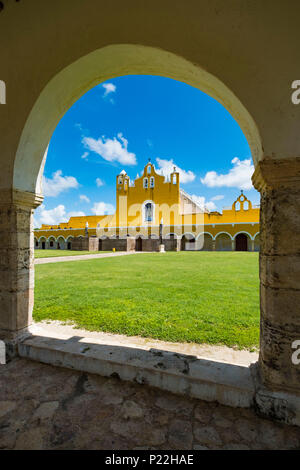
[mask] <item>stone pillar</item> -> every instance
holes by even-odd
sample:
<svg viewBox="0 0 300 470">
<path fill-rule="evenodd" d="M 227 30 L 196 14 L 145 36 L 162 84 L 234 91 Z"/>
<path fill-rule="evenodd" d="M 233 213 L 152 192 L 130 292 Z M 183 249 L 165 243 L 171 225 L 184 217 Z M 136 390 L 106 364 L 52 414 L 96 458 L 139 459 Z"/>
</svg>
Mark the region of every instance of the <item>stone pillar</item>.
<svg viewBox="0 0 300 470">
<path fill-rule="evenodd" d="M 235 251 L 235 240 L 233 240 L 235 239 L 231 240 L 231 250 L 234 251 Z"/>
<path fill-rule="evenodd" d="M 212 240 L 212 251 L 216 251 L 216 240 Z"/>
<path fill-rule="evenodd" d="M 254 252 L 255 247 L 254 240 L 251 239 L 251 251 Z"/>
<path fill-rule="evenodd" d="M 276 160 L 266 158 L 258 164 L 253 176 L 253 184 L 261 193 L 260 226 L 260 307 L 261 315 L 259 373 L 261 383 L 269 390 L 286 392 L 293 395 L 300 394 L 300 365 L 293 364 L 292 359 L 293 352 L 292 343 L 296 340 L 300 340 L 300 158 Z M 283 399 L 280 413 L 284 413 L 284 419 L 291 422 L 300 422 L 300 397 L 298 396 L 298 418 L 287 418 L 288 413 L 296 415 L 295 407 L 290 410 L 290 399 Z M 270 413 L 278 414 L 278 402 L 268 405 Z"/>
<path fill-rule="evenodd" d="M 9 355 L 13 352 L 18 341 L 28 334 L 28 328 L 32 320 L 32 314 L 34 294 L 34 267 L 33 210 L 41 203 L 43 198 L 32 193 L 13 190 L 0 190 L 0 197 L 0 313 L 0 338 L 6 342 Z"/>
</svg>

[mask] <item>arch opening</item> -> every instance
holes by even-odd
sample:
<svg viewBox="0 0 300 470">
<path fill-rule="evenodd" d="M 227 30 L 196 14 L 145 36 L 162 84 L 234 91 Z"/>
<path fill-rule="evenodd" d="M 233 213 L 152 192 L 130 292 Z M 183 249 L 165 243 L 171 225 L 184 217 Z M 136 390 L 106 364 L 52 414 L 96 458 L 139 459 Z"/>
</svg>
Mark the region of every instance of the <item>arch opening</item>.
<svg viewBox="0 0 300 470">
<path fill-rule="evenodd" d="M 17 190 L 42 194 L 42 176 L 46 158 L 48 145 L 52 134 L 58 123 L 67 110 L 86 92 L 100 83 L 119 76 L 130 75 L 152 75 L 163 76 L 177 80 L 197 88 L 215 99 L 223 105 L 238 123 L 247 139 L 255 166 L 262 157 L 262 145 L 257 126 L 247 110 L 236 96 L 219 79 L 183 58 L 169 52 L 155 48 L 136 45 L 123 44 L 107 46 L 94 51 L 80 58 L 65 68 L 50 80 L 41 93 L 29 114 L 22 133 L 16 154 L 14 166 L 13 187 Z"/>
</svg>

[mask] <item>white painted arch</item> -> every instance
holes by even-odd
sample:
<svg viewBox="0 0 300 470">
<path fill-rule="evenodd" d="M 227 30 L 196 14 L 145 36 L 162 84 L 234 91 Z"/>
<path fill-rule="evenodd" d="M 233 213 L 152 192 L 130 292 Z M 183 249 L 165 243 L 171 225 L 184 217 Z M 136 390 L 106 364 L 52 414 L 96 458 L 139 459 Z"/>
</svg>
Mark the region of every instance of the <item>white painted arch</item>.
<svg viewBox="0 0 300 470">
<path fill-rule="evenodd" d="M 183 233 L 181 238 L 185 237 L 186 235 L 190 235 L 192 238 L 196 240 L 196 238 L 194 234 L 190 232 L 185 232 L 184 235 Z"/>
<path fill-rule="evenodd" d="M 202 235 L 209 235 L 212 239 L 213 241 L 214 239 L 213 235 L 209 232 L 201 232 L 203 233 L 199 233 L 196 238 L 197 241 Z"/>
<path fill-rule="evenodd" d="M 175 240 L 176 239 L 181 237 L 179 236 L 174 232 L 171 232 L 167 233 L 167 234 L 163 236 L 163 238 L 168 239 L 170 239 L 170 236 L 173 235 L 174 235 Z"/>
<path fill-rule="evenodd" d="M 219 235 L 224 234 L 229 236 L 231 240 L 234 240 L 234 238 L 230 233 L 223 231 L 218 233 L 217 233 L 214 239 L 215 240 L 217 239 Z"/>
<path fill-rule="evenodd" d="M 14 165 L 13 180 L 13 185 L 15 189 L 42 194 L 42 177 L 49 141 L 59 121 L 66 112 L 82 95 L 95 86 L 102 82 L 115 77 L 133 74 L 155 75 L 168 77 L 188 84 L 208 94 L 222 104 L 237 121 L 245 135 L 251 150 L 252 157 L 255 165 L 263 156 L 261 140 L 257 127 L 252 117 L 235 94 L 223 83 L 219 79 L 200 67 L 173 53 L 157 48 L 146 46 L 130 44 L 115 44 L 100 48 L 74 61 L 54 76 L 45 86 L 35 103 L 25 123 L 17 149 Z"/>
<path fill-rule="evenodd" d="M 235 241 L 236 236 L 240 234 L 244 234 L 248 236 L 250 239 L 251 240 L 255 239 L 253 238 L 252 238 L 251 234 L 247 233 L 249 232 L 244 231 L 240 231 L 236 233 L 233 238 Z"/>
</svg>

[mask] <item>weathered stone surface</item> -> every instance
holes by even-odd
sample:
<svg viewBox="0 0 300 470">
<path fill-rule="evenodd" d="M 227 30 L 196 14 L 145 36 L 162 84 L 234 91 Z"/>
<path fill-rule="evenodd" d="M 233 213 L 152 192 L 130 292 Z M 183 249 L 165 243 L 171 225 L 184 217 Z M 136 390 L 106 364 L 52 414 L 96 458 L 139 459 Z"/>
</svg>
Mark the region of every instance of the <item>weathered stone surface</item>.
<svg viewBox="0 0 300 470">
<path fill-rule="evenodd" d="M 144 414 L 143 410 L 138 404 L 133 401 L 125 401 L 123 405 L 121 410 L 121 414 L 125 419 L 134 418 L 142 418 Z"/>
<path fill-rule="evenodd" d="M 168 440 L 169 443 L 173 449 L 191 449 L 193 441 L 192 432 L 192 426 L 190 421 L 186 421 L 177 419 L 176 420 L 172 420 L 169 427 Z"/>
<path fill-rule="evenodd" d="M 17 450 L 42 450 L 45 448 L 45 444 L 44 437 L 46 433 L 46 428 L 43 428 L 40 426 L 33 428 L 27 430 L 18 436 L 16 442 L 14 449 Z"/>
<path fill-rule="evenodd" d="M 299 394 L 300 372 L 300 365 L 293 364 L 291 359 L 293 341 L 300 338 L 300 322 L 299 318 L 300 292 L 300 200 L 299 178 L 300 172 L 300 158 L 292 158 L 275 162 L 269 158 L 265 158 L 256 169 L 253 181 L 261 191 L 260 232 L 261 247 L 260 258 L 261 329 L 260 342 L 259 374 L 261 382 L 272 391 L 274 389 Z M 293 407 L 287 404 L 282 407 L 287 408 L 286 417 L 291 413 Z M 268 409 L 275 410 L 279 407 L 273 402 Z"/>
<path fill-rule="evenodd" d="M 202 423 L 206 424 L 210 422 L 212 418 L 212 414 L 211 409 L 209 405 L 208 406 L 198 405 L 195 409 L 195 418 Z"/>
<path fill-rule="evenodd" d="M 197 425 L 194 430 L 194 435 L 197 441 L 198 441 L 204 444 L 218 445 L 222 444 L 222 441 L 218 432 L 213 426 L 201 426 Z"/>
<path fill-rule="evenodd" d="M 184 416 L 190 416 L 190 415 L 192 411 L 192 404 L 190 404 L 187 400 L 183 399 L 180 397 L 170 397 L 163 395 L 161 395 L 156 401 L 156 406 L 163 409 L 163 410 L 172 411 L 176 411 L 177 414 L 180 414 Z"/>
<path fill-rule="evenodd" d="M 42 422 L 44 421 L 52 418 L 55 412 L 59 406 L 59 402 L 57 401 L 51 401 L 53 402 L 49 402 L 43 403 L 38 407 L 33 416 L 33 420 L 39 420 L 37 421 Z"/>
<path fill-rule="evenodd" d="M 0 205 L 0 242 L 2 248 L 0 255 L 0 308 L 1 312 L 0 319 L 0 337 L 8 342 L 14 338 L 18 338 L 19 332 L 22 337 L 24 335 L 24 331 L 30 324 L 32 320 L 33 296 L 34 279 L 33 270 L 33 249 L 32 222 L 34 202 L 34 195 L 32 195 L 32 201 L 27 205 L 28 201 L 24 203 L 15 203 L 12 201 Z M 9 354 L 12 348 L 8 348 Z"/>
<path fill-rule="evenodd" d="M 257 436 L 257 430 L 255 424 L 248 420 L 244 419 L 240 419 L 234 424 L 236 424 L 236 428 L 238 432 L 242 439 L 251 442 L 255 440 Z"/>
<path fill-rule="evenodd" d="M 0 418 L 4 416 L 8 413 L 15 409 L 17 404 L 16 403 L 15 401 L 0 401 Z"/>
<path fill-rule="evenodd" d="M 300 445 L 300 429 L 257 417 L 251 409 L 237 409 L 162 392 L 147 386 L 123 382 L 117 379 L 100 377 L 75 371 L 53 367 L 22 359 L 15 359 L 0 369 L 0 396 L 3 413 L 0 417 L 0 449 L 129 449 L 192 449 L 197 450 L 216 449 L 297 449 Z M 121 404 L 119 399 L 114 402 L 108 399 L 109 395 L 122 397 Z M 104 403 L 104 399 L 111 403 Z"/>
</svg>

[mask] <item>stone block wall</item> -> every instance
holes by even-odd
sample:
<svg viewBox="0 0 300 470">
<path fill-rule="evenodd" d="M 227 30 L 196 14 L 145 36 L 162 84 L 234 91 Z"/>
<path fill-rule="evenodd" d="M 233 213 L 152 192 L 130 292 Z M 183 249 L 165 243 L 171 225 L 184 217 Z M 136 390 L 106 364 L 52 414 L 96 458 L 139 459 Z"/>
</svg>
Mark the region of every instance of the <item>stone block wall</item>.
<svg viewBox="0 0 300 470">
<path fill-rule="evenodd" d="M 112 251 L 113 247 L 117 251 L 134 251 L 135 249 L 135 238 L 131 237 L 128 237 L 124 238 L 109 238 L 100 240 L 99 246 L 102 251 Z"/>
<path fill-rule="evenodd" d="M 75 237 L 72 241 L 72 250 L 79 251 L 98 251 L 99 249 L 99 241 L 98 237 L 85 237 L 83 238 L 79 237 Z"/>
<path fill-rule="evenodd" d="M 181 249 L 181 240 L 179 239 L 163 239 L 163 243 L 165 246 L 165 251 L 180 251 Z"/>
<path fill-rule="evenodd" d="M 160 243 L 159 239 L 154 239 L 148 238 L 150 239 L 142 239 L 142 251 L 157 252 L 159 251 L 159 247 Z"/>
</svg>

